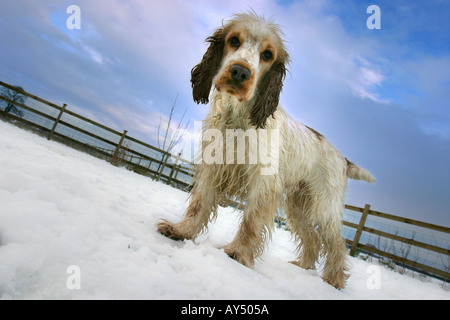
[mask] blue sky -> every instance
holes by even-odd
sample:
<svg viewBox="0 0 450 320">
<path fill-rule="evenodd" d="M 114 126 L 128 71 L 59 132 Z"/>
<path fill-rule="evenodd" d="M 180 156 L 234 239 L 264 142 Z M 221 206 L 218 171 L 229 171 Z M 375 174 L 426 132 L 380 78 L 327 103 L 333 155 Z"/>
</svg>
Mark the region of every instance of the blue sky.
<svg viewBox="0 0 450 320">
<path fill-rule="evenodd" d="M 178 95 L 176 117 L 180 118 L 184 110 L 191 123 L 204 117 L 208 107 L 193 103 L 189 79 L 191 68 L 199 62 L 206 48 L 205 38 L 234 13 L 253 9 L 258 13 L 274 19 L 284 30 L 292 61 L 281 98 L 282 105 L 293 117 L 322 133 L 350 160 L 372 172 L 377 179 L 375 186 L 350 180 L 346 203 L 361 206 L 368 202 L 376 210 L 450 226 L 450 21 L 450 1 L 354 1 L 318 0 L 302 1 L 262 0 L 232 1 L 206 0 L 129 0 L 61 1 L 3 0 L 0 18 L 0 80 L 21 86 L 31 93 L 58 103 L 68 103 L 68 108 L 121 131 L 126 129 L 132 137 L 156 144 L 158 119 L 168 117 L 170 106 Z M 381 12 L 381 30 L 370 30 L 366 27 L 367 7 L 372 4 L 379 5 Z M 77 4 L 81 11 L 81 30 L 69 30 L 66 25 L 68 5 Z"/>
</svg>

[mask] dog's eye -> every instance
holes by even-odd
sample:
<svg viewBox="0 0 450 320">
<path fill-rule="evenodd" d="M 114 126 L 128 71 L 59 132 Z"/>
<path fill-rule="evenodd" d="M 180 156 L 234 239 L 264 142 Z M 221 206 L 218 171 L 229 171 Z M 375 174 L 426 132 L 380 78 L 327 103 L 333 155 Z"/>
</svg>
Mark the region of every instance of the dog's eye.
<svg viewBox="0 0 450 320">
<path fill-rule="evenodd" d="M 273 55 L 271 51 L 267 50 L 265 51 L 261 54 L 261 58 L 266 61 L 268 61 L 272 59 Z"/>
<path fill-rule="evenodd" d="M 240 42 L 238 38 L 236 37 L 232 37 L 230 40 L 230 45 L 233 47 L 239 48 L 240 46 Z"/>
</svg>

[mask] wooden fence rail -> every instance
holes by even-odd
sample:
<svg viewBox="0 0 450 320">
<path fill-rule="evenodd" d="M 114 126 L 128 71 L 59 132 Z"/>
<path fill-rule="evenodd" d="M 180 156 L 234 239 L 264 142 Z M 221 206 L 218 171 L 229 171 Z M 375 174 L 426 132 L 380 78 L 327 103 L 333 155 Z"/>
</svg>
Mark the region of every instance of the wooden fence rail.
<svg viewBox="0 0 450 320">
<path fill-rule="evenodd" d="M 450 258 L 450 252 L 449 248 L 444 248 L 427 243 L 417 241 L 412 238 L 405 238 L 391 233 L 364 226 L 369 215 L 400 222 L 404 224 L 416 226 L 430 230 L 438 231 L 443 233 L 450 234 L 450 228 L 432 224 L 420 221 L 402 217 L 376 211 L 370 210 L 370 205 L 367 205 L 363 208 L 347 205 L 344 207 L 347 209 L 363 213 L 362 214 L 358 225 L 343 220 L 343 225 L 357 229 L 353 240 L 346 240 L 351 247 L 350 251 L 350 255 L 355 256 L 358 248 L 365 250 L 367 252 L 388 258 L 395 262 L 404 266 L 408 266 L 450 280 Z M 406 252 L 401 256 L 385 251 L 375 247 L 360 243 L 360 238 L 363 231 L 376 235 L 380 237 L 397 241 L 405 244 L 410 247 L 413 246 L 447 256 L 448 263 L 443 267 L 447 270 L 438 269 L 407 258 L 410 250 L 405 250 Z"/>
<path fill-rule="evenodd" d="M 46 127 L 43 123 L 5 112 L 0 109 L 0 114 L 3 118 L 8 119 L 34 129 L 45 136 L 50 140 L 56 138 L 61 142 L 67 143 L 87 151 L 94 151 L 104 157 L 110 157 L 110 161 L 114 162 L 121 149 L 125 139 L 129 142 L 137 145 L 141 148 L 152 152 L 159 157 L 146 155 L 139 151 L 127 148 L 126 153 L 131 156 L 122 164 L 130 167 L 137 172 L 151 176 L 158 180 L 162 180 L 167 183 L 181 187 L 188 190 L 192 187 L 190 182 L 186 181 L 193 174 L 191 170 L 187 170 L 186 167 L 190 167 L 191 163 L 177 156 L 173 156 L 169 153 L 139 140 L 129 136 L 124 132 L 117 131 L 69 110 L 65 107 L 68 105 L 59 106 L 29 93 L 19 88 L 0 81 L 0 85 L 6 88 L 47 106 L 59 114 L 55 117 L 37 109 L 4 96 L 0 95 L 0 100 L 19 108 L 28 111 L 30 115 L 35 115 L 50 120 L 53 124 L 51 128 Z M 100 129 L 112 134 L 112 136 L 116 136 L 119 142 L 111 141 L 108 137 L 104 137 L 70 122 L 67 120 L 62 120 L 64 114 L 69 115 L 81 121 L 92 126 L 93 130 Z M 98 146 L 90 144 L 77 137 L 71 137 L 63 132 L 57 132 L 58 126 L 64 126 L 92 139 L 99 144 L 109 146 L 114 152 L 105 152 L 106 148 L 102 148 Z M 147 166 L 139 165 L 142 160 L 150 162 Z M 186 177 L 184 180 L 176 179 L 180 175 Z M 157 169 L 151 169 L 152 164 L 157 165 Z M 177 164 L 171 163 L 171 159 L 175 160 Z M 138 163 L 134 162 L 138 159 Z"/>
<path fill-rule="evenodd" d="M 54 139 L 113 162 L 115 158 L 120 158 L 120 165 L 124 165 L 137 172 L 162 181 L 184 190 L 190 190 L 192 186 L 193 164 L 179 156 L 174 156 L 153 146 L 127 135 L 127 131 L 120 132 L 77 114 L 67 109 L 65 104 L 60 106 L 33 95 L 23 90 L 0 81 L 0 85 L 50 108 L 56 116 L 51 116 L 43 109 L 39 110 L 31 105 L 12 100 L 4 94 L 0 96 L 0 101 L 27 111 L 27 114 L 21 116 L 8 113 L 0 108 L 0 117 L 6 120 L 33 130 L 49 139 Z M 395 262 L 450 281 L 450 252 L 449 247 L 445 248 L 372 228 L 368 227 L 366 223 L 370 217 L 376 217 L 443 233 L 449 236 L 450 228 L 372 210 L 368 204 L 363 208 L 347 205 L 345 209 L 361 213 L 359 224 L 343 221 L 343 225 L 356 230 L 353 239 L 345 239 L 350 247 L 350 254 L 355 255 L 361 250 L 376 255 L 390 259 Z M 402 243 L 445 256 L 447 263 L 440 269 L 410 259 L 405 255 L 401 256 L 361 242 L 363 232 L 373 234 L 381 238 Z M 79 136 L 71 136 L 58 128 L 65 127 L 79 134 Z M 230 200 L 222 204 L 242 208 L 243 204 Z M 82 129 L 79 124 L 70 122 L 69 116 L 85 124 Z M 111 137 L 104 136 L 100 133 L 103 129 L 108 135 L 112 135 L 117 142 L 111 140 Z M 39 117 L 51 122 L 45 124 L 40 120 L 35 120 Z M 95 141 L 97 145 L 87 142 L 86 137 Z M 94 130 L 88 130 L 89 125 Z M 180 176 L 186 178 L 181 180 Z"/>
</svg>

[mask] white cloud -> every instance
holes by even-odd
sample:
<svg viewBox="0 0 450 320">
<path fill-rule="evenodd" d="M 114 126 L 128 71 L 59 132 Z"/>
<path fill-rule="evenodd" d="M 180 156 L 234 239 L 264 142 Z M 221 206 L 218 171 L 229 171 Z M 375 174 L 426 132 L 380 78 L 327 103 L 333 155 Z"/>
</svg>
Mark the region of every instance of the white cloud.
<svg viewBox="0 0 450 320">
<path fill-rule="evenodd" d="M 293 58 L 291 73 L 295 76 L 297 82 L 304 86 L 306 94 L 309 90 L 307 86 L 320 86 L 322 91 L 326 92 L 328 88 L 332 91 L 338 88 L 340 92 L 347 92 L 363 99 L 368 99 L 378 102 L 388 101 L 378 95 L 377 90 L 384 82 L 386 78 L 379 66 L 372 62 L 376 44 L 369 41 L 362 41 L 358 38 L 350 35 L 344 28 L 338 17 L 326 14 L 327 2 L 316 3 L 312 6 L 311 2 L 297 3 L 281 14 L 284 21 L 280 22 L 284 25 Z"/>
<path fill-rule="evenodd" d="M 385 103 L 390 102 L 386 99 L 380 98 L 376 92 L 377 86 L 381 85 L 385 78 L 380 72 L 374 69 L 370 69 L 366 67 L 356 67 L 354 78 L 347 79 L 348 83 L 354 94 L 363 99 L 369 99 L 379 103 Z"/>
<path fill-rule="evenodd" d="M 88 53 L 92 60 L 93 60 L 97 63 L 102 64 L 103 62 L 103 57 L 99 52 L 92 48 L 88 46 L 83 46 L 83 49 Z"/>
</svg>

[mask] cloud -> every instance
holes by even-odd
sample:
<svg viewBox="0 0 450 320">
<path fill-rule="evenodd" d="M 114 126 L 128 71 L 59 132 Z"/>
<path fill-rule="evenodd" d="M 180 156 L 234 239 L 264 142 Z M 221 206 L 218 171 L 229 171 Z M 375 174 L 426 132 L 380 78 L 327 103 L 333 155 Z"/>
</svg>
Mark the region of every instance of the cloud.
<svg viewBox="0 0 450 320">
<path fill-rule="evenodd" d="M 88 46 L 83 46 L 84 50 L 89 54 L 92 59 L 93 60 L 98 63 L 101 64 L 103 64 L 103 57 L 99 52 L 92 48 Z"/>
<path fill-rule="evenodd" d="M 351 66 L 352 71 L 353 75 L 347 79 L 347 84 L 355 95 L 363 99 L 369 99 L 381 103 L 386 103 L 389 101 L 384 98 L 380 98 L 379 94 L 377 94 L 377 88 L 383 85 L 386 78 L 378 68 L 362 57 L 356 56 Z"/>
<path fill-rule="evenodd" d="M 294 58 L 291 65 L 291 74 L 301 94 L 314 94 L 319 85 L 321 93 L 340 91 L 345 91 L 358 97 L 384 103 L 386 99 L 379 95 L 378 89 L 383 86 L 385 80 L 384 69 L 377 65 L 374 52 L 377 43 L 363 42 L 357 37 L 350 35 L 345 29 L 341 20 L 328 12 L 328 2 L 315 3 L 307 2 L 296 2 L 282 14 L 283 18 L 282 23 L 285 27 L 289 48 Z"/>
</svg>

